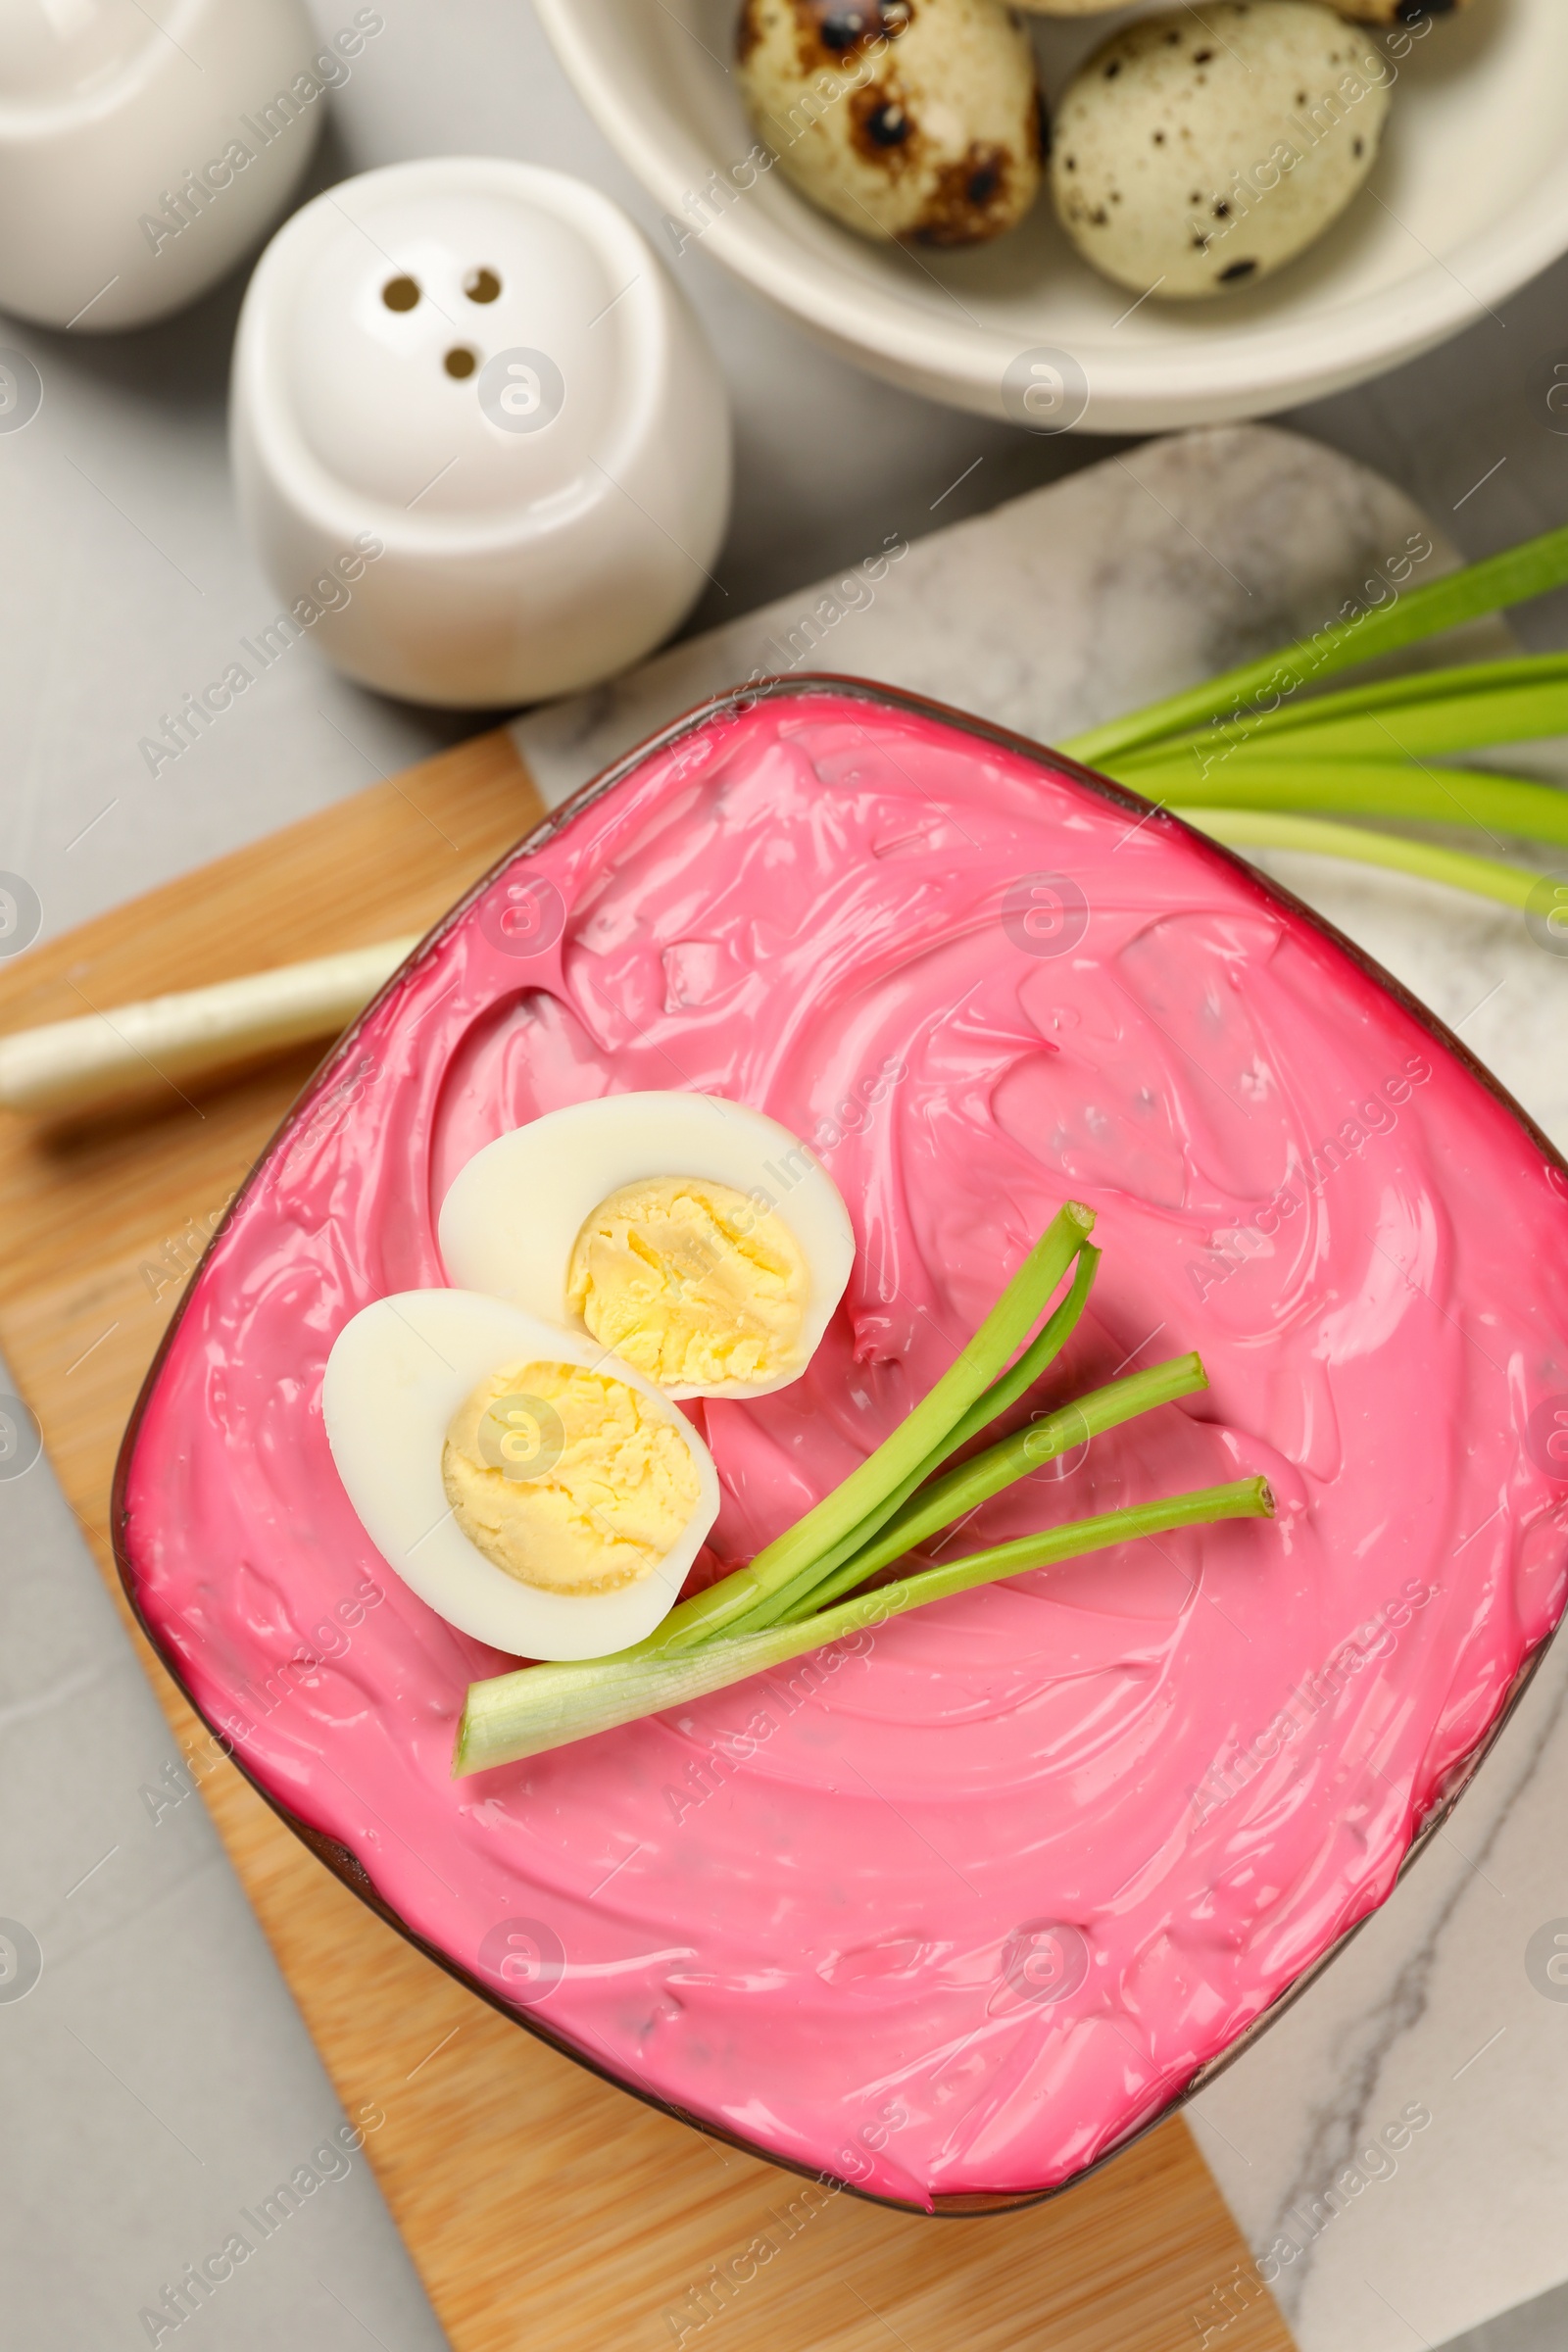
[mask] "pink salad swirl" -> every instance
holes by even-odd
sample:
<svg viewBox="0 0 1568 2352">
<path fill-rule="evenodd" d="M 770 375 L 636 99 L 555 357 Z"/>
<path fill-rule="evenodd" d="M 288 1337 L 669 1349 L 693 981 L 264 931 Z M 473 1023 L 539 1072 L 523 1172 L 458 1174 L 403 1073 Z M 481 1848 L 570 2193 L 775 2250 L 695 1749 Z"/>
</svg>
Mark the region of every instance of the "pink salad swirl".
<svg viewBox="0 0 1568 2352">
<path fill-rule="evenodd" d="M 411 1932 L 607 2073 L 789 2161 L 913 2205 L 1057 2185 L 1155 2115 L 1391 1887 L 1414 1835 L 1483 1738 L 1563 1605 L 1568 1507 L 1568 1181 L 1538 1136 L 1392 994 L 1299 911 L 1198 839 L 1016 750 L 887 699 L 801 689 L 711 719 L 583 803 L 433 939 L 341 1048 L 262 1164 L 202 1267 L 146 1396 L 122 1474 L 122 1557 L 135 1601 L 204 1713 L 281 1806 L 348 1850 Z M 349 1317 L 385 1293 L 443 1283 L 436 1211 L 457 1170 L 491 1138 L 549 1109 L 614 1091 L 710 1089 L 765 1111 L 815 1147 L 851 1208 L 858 1250 L 847 1296 L 807 1376 L 762 1400 L 689 1406 L 717 1462 L 724 1501 L 704 1572 L 743 1561 L 843 1477 L 938 1378 L 1064 1197 L 1093 1205 L 1105 1257 L 1088 1316 L 1039 1402 L 1196 1347 L 1213 1385 L 998 1497 L 955 1539 L 962 1550 L 1063 1518 L 1262 1471 L 1281 1517 L 1145 1543 L 929 1607 L 836 1654 L 530 1762 L 453 1782 L 452 1735 L 467 1682 L 508 1666 L 419 1603 L 372 1549 L 332 1468 L 318 1401 L 327 1350 Z"/>
</svg>

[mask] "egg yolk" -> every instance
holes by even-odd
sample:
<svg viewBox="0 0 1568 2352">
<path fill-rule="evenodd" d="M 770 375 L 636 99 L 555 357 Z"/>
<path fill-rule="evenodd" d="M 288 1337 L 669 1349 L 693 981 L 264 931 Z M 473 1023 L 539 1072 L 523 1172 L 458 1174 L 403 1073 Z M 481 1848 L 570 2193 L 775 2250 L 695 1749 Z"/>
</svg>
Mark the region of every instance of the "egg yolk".
<svg viewBox="0 0 1568 2352">
<path fill-rule="evenodd" d="M 809 1286 L 807 1264 L 793 1233 L 776 1213 L 718 1181 L 679 1177 L 647 1179 L 621 1187 L 597 1206 L 578 1233 L 568 1270 L 567 1298 L 590 1332 L 659 1386 L 711 1388 L 771 1380 L 797 1363 Z"/>
<path fill-rule="evenodd" d="M 680 1434 L 626 1383 L 567 1363 L 529 1361 L 501 1368 L 482 1383 L 460 1408 L 449 1427 L 443 1456 L 443 1484 L 460 1529 L 488 1560 L 524 1584 L 558 1592 L 586 1593 L 610 1592 L 646 1578 L 676 1544 L 701 1499 L 697 1466 Z"/>
</svg>

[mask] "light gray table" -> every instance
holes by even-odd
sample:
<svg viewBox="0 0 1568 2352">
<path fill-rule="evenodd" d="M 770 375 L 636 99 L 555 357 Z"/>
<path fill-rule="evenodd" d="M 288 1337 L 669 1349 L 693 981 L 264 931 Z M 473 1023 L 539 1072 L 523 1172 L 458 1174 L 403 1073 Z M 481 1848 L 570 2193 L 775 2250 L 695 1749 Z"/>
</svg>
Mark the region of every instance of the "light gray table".
<svg viewBox="0 0 1568 2352">
<path fill-rule="evenodd" d="M 470 730 L 471 723 L 387 704 L 341 682 L 300 644 L 223 722 L 153 781 L 136 745 L 182 694 L 222 671 L 233 644 L 276 604 L 241 543 L 227 480 L 224 422 L 227 358 L 241 283 L 232 281 L 179 320 L 101 344 L 5 325 L 44 375 L 45 408 L 26 433 L 0 439 L 0 866 L 29 877 L 50 932 L 336 799 Z M 676 266 L 722 357 L 736 400 L 739 465 L 734 525 L 693 631 L 804 586 L 897 532 L 912 538 L 1107 454 L 1105 441 L 1038 439 L 921 402 L 847 369 L 720 274 L 696 244 Z M 30 2128 L 9 2222 L 28 2282 L 7 2336 L 24 2351 L 138 2341 L 135 2307 L 159 2279 L 142 2274 L 138 2230 L 166 2278 L 207 2251 L 220 2208 L 213 2180 L 159 2171 L 156 2195 L 126 2197 L 124 2177 L 153 2161 L 110 2107 L 154 2089 L 147 2149 L 181 2120 L 157 2093 L 163 2058 L 147 2024 L 148 2081 L 94 2082 L 123 2027 L 86 1933 L 84 1953 L 0 2016 L 38 2051 L 46 2019 L 73 2070 L 63 2091 L 91 2121 L 80 2134 L 53 2127 L 42 2076 L 19 2060 Z M 1568 516 L 1568 420 L 1546 407 L 1556 362 L 1568 362 L 1566 265 L 1435 356 L 1288 420 L 1377 466 L 1410 493 L 1468 554 L 1481 554 Z M 514 155 L 578 172 L 608 190 L 657 236 L 659 216 L 593 130 L 557 71 L 524 0 L 380 0 L 388 23 L 341 93 L 307 192 L 373 164 L 455 150 Z M 180 1909 L 187 1961 L 207 1934 L 256 1991 L 250 2063 L 235 2062 L 219 2001 L 198 2012 L 179 2084 L 186 2124 L 249 2118 L 260 2175 L 333 2120 L 321 2078 L 230 1887 Z M 280 2275 L 250 2302 L 232 2285 L 213 2341 L 247 2352 L 294 2334 L 313 2345 L 376 2338 L 400 2349 L 439 2339 L 406 2274 L 386 2297 L 389 2224 L 359 2159 L 311 2224 L 314 2286 Z M 27 1577 L 0 1589 L 39 1665 L 71 1651 L 67 1672 L 125 1679 L 115 1627 L 94 1620 L 73 1537 L 43 1499 L 0 1538 L 30 1545 Z M 98 1769 L 72 1798 L 78 1832 L 116 1828 L 129 1753 L 157 1745 L 157 1725 L 127 1685 L 119 1728 L 106 1722 Z M 1550 2297 L 1463 2340 L 1465 2352 L 1544 2352 L 1568 2330 L 1568 2302 Z M 44 1866 L 36 1835 L 18 1830 L 12 1780 L 0 1883 L 32 1886 Z M 117 1935 L 111 1864 L 70 1898 L 72 1921 L 102 1904 L 101 1939 Z M 1554 599 L 1518 617 L 1532 644 L 1568 643 L 1568 601 Z M 215 1881 L 225 1868 L 197 1824 L 170 1874 Z M 35 1608 L 42 1561 L 52 1563 L 57 1601 Z M 341 20 L 335 0 L 312 0 L 324 32 Z M 24 2045 L 0 2034 L 0 2068 Z M 232 2193 L 251 2181 L 242 2146 Z M 145 1978 L 156 1956 L 125 1954 Z"/>
</svg>

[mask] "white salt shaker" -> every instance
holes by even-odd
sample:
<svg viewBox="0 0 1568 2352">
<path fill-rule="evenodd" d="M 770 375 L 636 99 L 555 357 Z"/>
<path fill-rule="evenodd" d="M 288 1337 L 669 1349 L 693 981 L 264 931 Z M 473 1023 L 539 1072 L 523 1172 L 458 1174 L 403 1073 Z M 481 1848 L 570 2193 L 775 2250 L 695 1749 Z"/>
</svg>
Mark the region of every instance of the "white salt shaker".
<svg viewBox="0 0 1568 2352">
<path fill-rule="evenodd" d="M 240 318 L 233 378 L 231 445 L 242 518 L 289 623 L 351 676 L 385 693 L 457 708 L 505 708 L 586 686 L 640 659 L 672 630 L 706 586 L 727 523 L 730 483 L 729 405 L 718 367 L 693 316 L 645 239 L 612 201 L 572 177 L 512 161 L 454 157 L 368 172 L 314 200 L 280 229 L 257 268 Z"/>
<path fill-rule="evenodd" d="M 185 0 L 160 23 L 141 0 L 0 0 L 0 308 L 43 325 L 98 333 L 137 325 L 184 307 L 219 280 L 278 216 L 306 167 L 323 118 L 325 91 L 351 76 L 354 61 L 386 23 L 373 7 L 349 12 L 338 35 L 319 42 L 302 0 Z"/>
</svg>

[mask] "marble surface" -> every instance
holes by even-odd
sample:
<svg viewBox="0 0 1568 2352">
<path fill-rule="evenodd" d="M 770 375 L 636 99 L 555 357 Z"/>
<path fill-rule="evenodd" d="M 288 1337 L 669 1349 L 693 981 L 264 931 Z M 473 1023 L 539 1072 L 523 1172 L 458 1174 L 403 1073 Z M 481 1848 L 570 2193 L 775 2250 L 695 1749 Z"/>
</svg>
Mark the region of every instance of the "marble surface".
<svg viewBox="0 0 1568 2352">
<path fill-rule="evenodd" d="M 187 316 L 102 344 L 0 322 L 44 374 L 45 406 L 25 432 L 0 436 L 0 863 L 35 884 L 50 932 L 393 772 L 474 723 L 377 700 L 339 680 L 305 641 L 196 749 L 153 780 L 136 746 L 179 695 L 206 682 L 276 605 L 240 539 L 227 474 L 223 409 L 242 272 Z M 1411 2056 L 1435 2118 L 1398 2169 L 1324 2231 L 1290 2289 L 1305 2352 L 1434 2341 L 1544 2290 L 1462 2352 L 1545 2352 L 1568 2337 L 1564 2131 L 1560 2040 L 1568 2003 L 1493 2009 L 1490 1986 L 1517 2001 L 1529 1933 L 1568 1908 L 1549 1876 L 1568 1781 L 1549 1741 L 1483 1864 L 1504 1900 L 1455 1863 L 1456 1906 L 1443 1917 L 1443 1861 L 1433 1854 L 1321 1987 L 1206 2097 L 1198 2128 L 1223 2185 L 1253 2235 L 1340 2151 L 1356 2097 L 1376 2129 Z M 1132 465 L 1118 520 L 1168 489 L 1156 455 L 1080 438 L 1045 440 L 936 408 L 854 373 L 723 277 L 696 241 L 677 267 L 723 361 L 737 406 L 738 497 L 731 534 L 689 633 L 776 601 L 789 627 L 819 577 L 855 565 L 893 535 L 910 543 L 1116 454 Z M 1241 527 L 1245 564 L 1211 528 L 1217 475 L 1176 507 L 1183 589 L 1216 555 L 1253 588 L 1218 625 L 1206 592 L 1142 613 L 1155 631 L 1146 650 L 1096 633 L 1054 583 L 1058 551 L 1112 564 L 1122 550 L 1095 543 L 1095 505 L 1017 510 L 1003 521 L 1022 575 L 948 540 L 965 605 L 986 617 L 953 661 L 943 553 L 889 573 L 918 585 L 924 621 L 901 625 L 891 590 L 868 616 L 880 660 L 915 663 L 917 684 L 972 702 L 980 679 L 1011 721 L 1050 735 L 1091 715 L 1093 692 L 1153 692 L 1152 662 L 1204 665 L 1292 609 L 1299 548 L 1333 570 L 1332 537 L 1312 501 L 1290 526 L 1260 524 L 1254 476 L 1219 510 Z M 1401 485 L 1468 556 L 1488 552 L 1568 514 L 1568 416 L 1547 404 L 1568 366 L 1568 263 L 1438 353 L 1293 420 Z M 657 239 L 659 217 L 601 141 L 557 72 L 526 0 L 380 0 L 387 24 L 340 93 L 308 189 L 374 164 L 444 151 L 512 154 L 578 172 L 614 195 Z M 1414 886 L 1292 859 L 1288 876 L 1434 1002 L 1565 1141 L 1568 1090 L 1560 1049 L 1562 970 L 1521 944 L 1507 917 Z M 24 2351 L 122 2340 L 99 2321 L 94 2247 L 127 2177 L 123 2118 L 59 2065 L 56 2044 L 0 2034 L 10 2111 L 22 2108 L 23 2215 L 48 2203 L 48 2228 L 6 2261 L 8 2299 L 24 2279 Z M 194 1902 L 215 1973 L 254 1971 L 274 2026 L 246 2039 L 252 2071 L 276 2070 L 279 2131 L 265 2154 L 318 2129 L 319 2079 L 220 1856 L 203 1862 L 193 1843 Z M 60 1914 L 102 1900 L 104 1932 L 55 1983 L 78 2034 L 92 2041 L 114 1955 L 162 1996 L 170 1964 L 156 1935 L 131 1936 L 107 1865 Z M 330 2344 L 330 2307 L 278 2289 L 250 2335 L 234 2302 L 213 2341 Z M 14 1673 L 36 1678 L 67 1640 L 69 1533 L 54 1534 L 51 1604 L 17 1621 Z M 3 1859 L 30 1872 L 49 1841 L 112 1820 L 113 1790 L 80 1797 L 73 1781 Z M 404 2280 L 377 2200 L 356 2189 L 332 2225 L 343 2262 Z M 159 2261 L 207 2252 L 206 2173 L 167 2174 Z M 111 1618 L 100 1654 L 117 1690 L 118 1788 L 160 1723 L 130 1707 L 138 1672 Z M 184 2067 L 226 2098 L 247 2072 L 223 2047 L 216 2009 Z M 1334 512 L 1358 561 L 1391 510 L 1342 493 Z M 389 2346 L 424 2341 L 422 2307 L 399 2288 L 401 2336 L 368 2300 L 356 2306 Z M 1568 643 L 1568 596 L 1517 616 L 1527 643 Z M 64 2135 L 50 2123 L 50 2084 L 70 2081 L 92 2129 Z M 1436 1927 L 1424 2007 L 1396 1986 Z M 1501 1755 L 1467 1805 L 1503 1806 L 1509 1766 Z M 1226 2340 L 1220 2292 L 1194 2339 Z M 1451 1830 L 1475 1857 L 1486 1834 L 1459 1815 Z M 344 20 L 337 0 L 311 0 L 324 33 Z M 45 1984 L 0 2023 L 38 2011 Z M 35 1908 L 54 1884 L 26 1878 Z M 557 770 L 570 756 L 555 717 Z"/>
<path fill-rule="evenodd" d="M 1404 495 L 1372 471 L 1298 435 L 1265 425 L 1207 429 L 1148 443 L 915 544 L 890 531 L 857 563 L 657 656 L 631 676 L 515 721 L 517 739 L 548 797 L 572 787 L 677 711 L 739 680 L 791 671 L 847 671 L 905 686 L 980 712 L 1037 738 L 1055 741 L 1309 631 L 1416 539 L 1436 550 L 1411 582 L 1452 565 L 1455 551 Z M 1414 653 L 1431 662 L 1501 647 L 1500 622 Z"/>
</svg>

